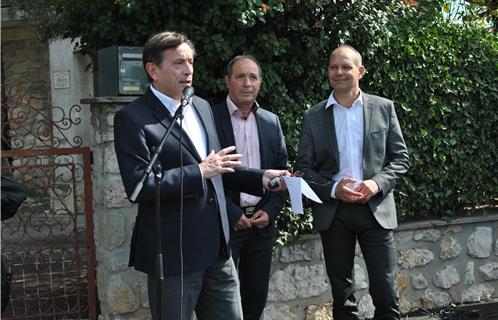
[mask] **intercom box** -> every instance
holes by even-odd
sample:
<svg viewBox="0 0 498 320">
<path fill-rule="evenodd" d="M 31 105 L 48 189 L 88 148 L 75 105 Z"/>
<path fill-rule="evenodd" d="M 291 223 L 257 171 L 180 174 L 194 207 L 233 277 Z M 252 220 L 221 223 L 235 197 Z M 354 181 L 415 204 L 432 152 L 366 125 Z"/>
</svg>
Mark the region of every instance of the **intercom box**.
<svg viewBox="0 0 498 320">
<path fill-rule="evenodd" d="M 111 46 L 97 51 L 97 71 L 98 77 L 97 84 L 97 96 L 124 96 L 143 95 L 148 86 L 148 82 L 146 73 L 143 67 L 142 58 L 143 47 L 117 46 Z"/>
</svg>

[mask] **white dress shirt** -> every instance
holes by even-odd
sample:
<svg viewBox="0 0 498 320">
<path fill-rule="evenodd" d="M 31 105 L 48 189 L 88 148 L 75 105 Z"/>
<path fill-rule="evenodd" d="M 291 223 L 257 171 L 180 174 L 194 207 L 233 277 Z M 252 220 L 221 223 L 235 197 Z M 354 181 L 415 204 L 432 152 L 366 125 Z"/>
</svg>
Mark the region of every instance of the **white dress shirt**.
<svg viewBox="0 0 498 320">
<path fill-rule="evenodd" d="M 207 136 L 202 121 L 197 113 L 190 104 L 191 100 L 184 108 L 183 113 L 184 117 L 182 121 L 182 125 L 183 129 L 193 143 L 201 159 L 205 159 L 208 153 Z M 150 86 L 151 90 L 155 96 L 159 99 L 173 117 L 176 111 L 180 105 L 180 101 L 175 100 L 158 91 L 151 84 Z M 176 121 L 180 124 L 180 118 Z"/>
<path fill-rule="evenodd" d="M 332 92 L 326 104 L 326 109 L 333 106 L 335 128 L 339 152 L 339 172 L 332 177 L 332 181 L 336 181 L 333 186 L 331 193 L 331 197 L 336 198 L 335 192 L 338 183 L 344 178 L 353 178 L 357 180 L 356 184 L 349 186 L 353 189 L 357 187 L 359 182 L 363 181 L 363 172 L 362 167 L 363 151 L 364 119 L 362 91 L 350 108 L 342 107 L 335 99 Z"/>
<path fill-rule="evenodd" d="M 242 154 L 241 165 L 246 167 L 260 169 L 261 167 L 258 129 L 255 114 L 251 111 L 246 119 L 230 98 L 228 95 L 226 99 L 234 134 L 236 148 L 238 153 Z M 255 196 L 244 193 L 240 193 L 240 206 L 242 207 L 255 206 L 260 201 L 260 197 Z"/>
</svg>

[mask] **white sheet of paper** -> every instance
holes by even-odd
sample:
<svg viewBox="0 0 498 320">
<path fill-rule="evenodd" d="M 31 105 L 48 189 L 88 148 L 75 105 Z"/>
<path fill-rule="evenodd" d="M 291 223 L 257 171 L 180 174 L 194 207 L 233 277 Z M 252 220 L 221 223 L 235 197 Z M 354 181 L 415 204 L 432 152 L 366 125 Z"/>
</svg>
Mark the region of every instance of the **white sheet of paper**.
<svg viewBox="0 0 498 320">
<path fill-rule="evenodd" d="M 301 191 L 304 196 L 313 201 L 319 203 L 323 203 L 316 194 L 311 188 L 308 184 L 304 179 L 301 179 Z"/>
<path fill-rule="evenodd" d="M 288 191 L 290 196 L 291 206 L 291 210 L 295 213 L 300 214 L 304 214 L 303 209 L 301 193 L 301 184 L 300 182 L 301 178 L 297 177 L 283 176 Z"/>
<path fill-rule="evenodd" d="M 285 176 L 284 179 L 288 191 L 290 196 L 291 206 L 291 210 L 295 213 L 300 214 L 304 214 L 302 200 L 301 194 L 305 196 L 311 200 L 319 203 L 323 203 L 310 187 L 305 180 L 300 177 L 293 177 Z"/>
</svg>

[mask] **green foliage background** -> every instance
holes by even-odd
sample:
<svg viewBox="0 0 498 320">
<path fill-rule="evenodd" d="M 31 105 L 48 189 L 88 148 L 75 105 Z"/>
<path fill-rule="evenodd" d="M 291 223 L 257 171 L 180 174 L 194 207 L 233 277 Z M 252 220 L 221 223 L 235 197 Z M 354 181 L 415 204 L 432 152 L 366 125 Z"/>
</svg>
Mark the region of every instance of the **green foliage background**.
<svg viewBox="0 0 498 320">
<path fill-rule="evenodd" d="M 456 25 L 441 14 L 444 3 L 440 1 L 421 0 L 416 6 L 405 6 L 402 1 L 378 0 L 337 1 L 315 0 L 207 0 L 203 1 L 135 0 L 82 1 L 76 0 L 46 0 L 43 8 L 37 0 L 19 0 L 43 38 L 65 37 L 77 39 L 76 51 L 95 56 L 96 50 L 113 44 L 141 46 L 152 33 L 165 30 L 173 30 L 185 33 L 195 42 L 197 52 L 194 83 L 198 94 L 214 103 L 226 94 L 223 78 L 226 62 L 236 54 L 250 53 L 261 62 L 264 80 L 258 102 L 280 116 L 292 164 L 295 157 L 303 111 L 331 94 L 325 74 L 330 50 L 343 43 L 356 47 L 363 55 L 367 73 L 361 84 L 364 91 L 394 99 L 411 158 L 412 168 L 397 189 L 398 211 L 401 219 L 424 216 L 450 218 L 457 213 L 481 206 L 496 206 L 498 195 L 497 145 L 498 105 L 498 43 L 496 33 L 471 22 Z M 311 230 L 310 216 L 295 216 L 286 208 L 281 215 L 279 222 L 281 244 L 298 232 Z"/>
</svg>

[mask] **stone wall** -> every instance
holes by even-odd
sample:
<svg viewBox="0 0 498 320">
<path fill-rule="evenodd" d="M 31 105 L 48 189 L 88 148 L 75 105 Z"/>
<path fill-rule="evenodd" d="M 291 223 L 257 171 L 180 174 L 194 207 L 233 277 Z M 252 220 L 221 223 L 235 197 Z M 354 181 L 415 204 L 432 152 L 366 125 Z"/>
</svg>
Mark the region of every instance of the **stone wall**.
<svg viewBox="0 0 498 320">
<path fill-rule="evenodd" d="M 2 56 L 3 82 L 10 90 L 5 93 L 7 101 L 12 104 L 30 105 L 37 110 L 47 109 L 50 105 L 50 82 L 49 71 L 48 44 L 39 42 L 37 39 L 18 39 L 14 40 L 6 40 L 2 41 Z"/>
<path fill-rule="evenodd" d="M 123 105 L 135 98 L 117 97 L 115 98 L 98 98 L 82 100 L 82 104 L 91 103 L 91 118 L 92 132 L 91 143 L 93 154 L 93 188 L 94 200 L 93 204 L 94 212 L 94 238 L 96 250 L 97 274 L 97 289 L 100 302 L 101 318 L 106 319 L 150 319 L 150 313 L 148 303 L 146 279 L 145 274 L 135 271 L 128 267 L 129 248 L 133 226 L 135 220 L 137 208 L 127 200 L 120 176 L 113 145 L 113 123 L 114 113 Z"/>
<path fill-rule="evenodd" d="M 453 303 L 462 303 L 490 301 L 498 298 L 498 215 L 496 210 L 493 214 L 470 218 L 455 219 L 451 222 L 433 221 L 403 224 L 395 232 L 395 241 L 398 254 L 398 277 L 397 284 L 400 294 L 400 304 L 402 313 L 406 313 L 419 307 L 432 308 L 448 306 Z M 320 240 L 318 235 L 303 235 L 274 253 L 268 303 L 265 312 L 265 319 L 293 319 L 320 320 L 330 319 L 330 306 L 331 296 L 323 260 Z M 354 280 L 359 307 L 360 319 L 373 317 L 374 309 L 368 290 L 368 277 L 359 246 L 357 246 L 354 269 Z"/>
<path fill-rule="evenodd" d="M 405 224 L 396 229 L 395 238 L 399 256 L 399 273 L 398 282 L 402 311 L 407 312 L 419 306 L 428 307 L 446 306 L 451 303 L 487 301 L 498 298 L 498 212 L 477 218 L 456 219 L 448 223 L 439 221 Z M 131 235 L 137 207 L 131 205 L 126 198 L 119 174 L 113 146 L 113 119 L 115 111 L 133 98 L 116 98 L 98 98 L 83 100 L 82 104 L 89 104 L 92 112 L 92 147 L 94 155 L 93 177 L 95 236 L 97 267 L 97 281 L 102 319 L 150 319 L 148 304 L 145 275 L 127 268 Z M 302 235 L 286 246 L 275 251 L 273 262 L 268 304 L 265 311 L 266 319 L 281 320 L 286 319 L 330 319 L 330 291 L 323 261 L 320 241 L 318 235 Z M 373 307 L 368 291 L 368 279 L 359 248 L 355 258 L 355 284 L 362 318 L 373 316 Z"/>
<path fill-rule="evenodd" d="M 5 33 L 7 37 L 2 39 L 1 52 L 2 74 L 2 106 L 9 107 L 8 118 L 10 123 L 11 146 L 15 149 L 32 149 L 50 143 L 50 138 L 52 133 L 50 123 L 51 116 L 50 83 L 48 44 L 42 42 L 31 36 L 15 29 Z M 8 119 L 1 118 L 3 122 Z"/>
</svg>

